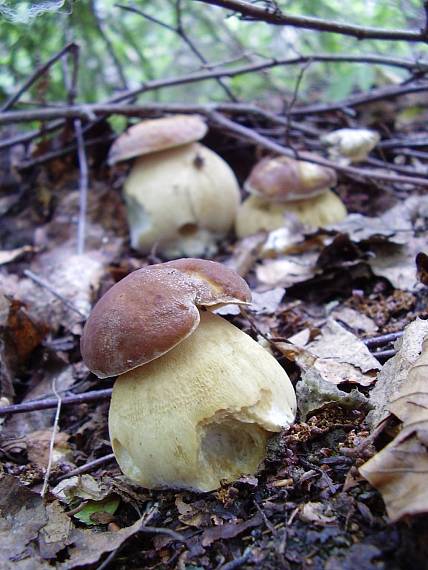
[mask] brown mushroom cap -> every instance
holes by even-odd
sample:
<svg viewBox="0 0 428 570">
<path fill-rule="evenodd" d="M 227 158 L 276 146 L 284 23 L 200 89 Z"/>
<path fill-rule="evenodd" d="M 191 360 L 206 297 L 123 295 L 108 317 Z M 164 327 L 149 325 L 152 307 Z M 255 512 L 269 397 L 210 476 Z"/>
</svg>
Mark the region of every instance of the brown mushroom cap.
<svg viewBox="0 0 428 570">
<path fill-rule="evenodd" d="M 122 374 L 161 356 L 188 337 L 198 326 L 200 319 L 198 306 L 212 306 L 224 303 L 246 304 L 251 300 L 251 293 L 245 281 L 232 270 L 216 262 L 189 258 L 146 267 L 133 272 L 111 288 L 98 302 L 93 309 L 85 325 L 81 340 L 81 351 L 84 361 L 90 370 L 101 378 Z"/>
<path fill-rule="evenodd" d="M 336 174 L 334 170 L 315 163 L 297 160 L 283 156 L 273 158 L 266 157 L 256 164 L 245 183 L 244 187 L 251 194 L 258 195 L 270 200 L 286 202 L 310 198 L 320 194 L 335 185 L 337 181 Z"/>
<path fill-rule="evenodd" d="M 132 158 L 190 143 L 202 139 L 205 135 L 207 131 L 207 126 L 201 117 L 197 115 L 177 115 L 173 116 L 169 116 L 158 119 L 145 120 L 131 127 L 124 133 L 117 138 L 110 149 L 108 161 L 110 165 Z"/>
</svg>

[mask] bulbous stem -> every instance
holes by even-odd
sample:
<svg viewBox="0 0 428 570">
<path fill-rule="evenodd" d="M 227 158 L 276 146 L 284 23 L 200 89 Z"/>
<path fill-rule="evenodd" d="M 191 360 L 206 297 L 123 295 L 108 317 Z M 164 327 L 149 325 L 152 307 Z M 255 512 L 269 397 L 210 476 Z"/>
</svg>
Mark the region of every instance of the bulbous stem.
<svg viewBox="0 0 428 570">
<path fill-rule="evenodd" d="M 208 491 L 219 487 L 222 480 L 231 481 L 243 474 L 254 473 L 264 457 L 266 442 L 271 433 L 289 425 L 294 420 L 295 406 L 295 394 L 287 375 L 275 358 L 248 336 L 222 318 L 207 312 L 201 312 L 201 323 L 194 333 L 171 351 L 159 358 L 119 377 L 114 387 L 109 418 L 109 428 L 113 449 L 122 471 L 133 480 L 149 488 L 169 487 Z"/>
</svg>

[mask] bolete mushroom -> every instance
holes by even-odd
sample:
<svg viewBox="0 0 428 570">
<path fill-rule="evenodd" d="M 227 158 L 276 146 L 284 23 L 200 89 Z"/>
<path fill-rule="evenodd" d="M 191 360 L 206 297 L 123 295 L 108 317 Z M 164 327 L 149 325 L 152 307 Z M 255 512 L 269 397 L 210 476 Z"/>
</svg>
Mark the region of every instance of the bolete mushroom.
<svg viewBox="0 0 428 570">
<path fill-rule="evenodd" d="M 117 139 L 110 151 L 109 164 L 138 157 L 124 185 L 124 197 L 126 202 L 132 248 L 148 254 L 156 243 L 159 254 L 168 259 L 184 256 L 207 256 L 215 253 L 218 243 L 232 229 L 240 199 L 239 187 L 233 172 L 224 160 L 208 148 L 195 142 L 206 134 L 207 126 L 199 116 L 179 115 L 144 121 L 132 127 Z"/>
<path fill-rule="evenodd" d="M 367 129 L 358 129 L 344 128 L 329 133 L 321 137 L 320 141 L 329 147 L 329 153 L 332 158 L 341 160 L 344 164 L 351 163 L 357 163 L 367 159 L 369 153 L 380 142 L 380 136 L 378 132 Z"/>
<path fill-rule="evenodd" d="M 347 214 L 344 203 L 329 189 L 337 183 L 335 171 L 329 168 L 313 163 L 281 156 L 279 157 L 266 157 L 256 164 L 245 183 L 245 189 L 251 194 L 240 206 L 236 221 L 236 234 L 241 238 L 263 230 L 270 231 L 280 228 L 287 224 L 287 216 L 295 216 L 303 223 L 313 227 L 317 227 L 341 221 Z"/>
<path fill-rule="evenodd" d="M 208 310 L 227 303 L 249 304 L 250 291 L 245 281 L 232 270 L 216 262 L 188 258 L 146 267 L 132 273 L 114 286 L 97 302 L 85 326 L 81 342 L 81 351 L 86 365 L 101 378 L 120 375 L 114 386 L 109 415 L 109 431 L 114 453 L 124 475 L 148 488 L 169 487 L 208 491 L 218 488 L 223 480 L 232 481 L 241 475 L 254 473 L 264 457 L 268 436 L 293 423 L 296 404 L 294 390 L 286 373 L 273 356 L 250 337 L 222 318 Z"/>
</svg>

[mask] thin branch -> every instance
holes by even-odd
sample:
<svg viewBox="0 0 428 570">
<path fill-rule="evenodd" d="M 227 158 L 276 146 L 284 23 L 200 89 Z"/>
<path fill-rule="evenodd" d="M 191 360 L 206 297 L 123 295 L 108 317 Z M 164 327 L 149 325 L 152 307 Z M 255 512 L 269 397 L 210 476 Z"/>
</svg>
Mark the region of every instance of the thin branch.
<svg viewBox="0 0 428 570">
<path fill-rule="evenodd" d="M 214 124 L 220 125 L 226 129 L 237 138 L 251 141 L 252 142 L 275 153 L 293 158 L 296 158 L 296 152 L 277 143 L 249 128 L 241 125 L 229 119 L 214 110 L 208 116 Z M 405 176 L 393 175 L 377 171 L 369 170 L 363 170 L 355 167 L 339 165 L 329 160 L 318 157 L 315 160 L 314 156 L 305 152 L 299 152 L 297 158 L 330 167 L 350 176 L 362 177 L 394 183 L 409 184 L 420 186 L 428 186 L 428 180 L 421 178 L 414 178 Z"/>
<path fill-rule="evenodd" d="M 27 170 L 46 163 L 52 160 L 55 160 L 68 154 L 75 151 L 77 148 L 77 143 L 68 145 L 56 150 L 48 152 L 33 159 L 18 164 L 17 167 L 20 171 Z M 98 145 L 105 145 L 112 141 L 117 136 L 113 134 L 108 136 L 97 137 L 93 139 L 88 139 L 84 140 L 84 146 L 86 148 Z"/>
<path fill-rule="evenodd" d="M 145 83 L 138 88 L 107 100 L 105 104 L 130 100 L 142 93 L 174 86 L 224 77 L 234 77 L 248 73 L 252 73 L 282 66 L 303 64 L 308 61 L 325 63 L 334 62 L 344 62 L 382 65 L 406 69 L 411 72 L 416 70 L 422 73 L 428 73 L 428 61 L 424 60 L 414 61 L 406 59 L 385 57 L 376 55 L 352 56 L 346 56 L 326 54 L 302 56 L 293 58 L 275 59 L 225 70 L 211 70 L 194 73 L 189 75 L 161 80 L 152 80 Z M 16 144 L 27 143 L 46 133 L 59 129 L 63 125 L 63 121 L 58 121 L 41 129 L 10 138 L 0 142 L 0 149 L 7 148 Z M 0 123 L 6 124 L 6 122 L 0 113 Z M 50 118 L 46 116 L 43 120 Z M 9 121 L 13 123 L 14 119 Z"/>
<path fill-rule="evenodd" d="M 23 273 L 32 280 L 38 285 L 47 290 L 58 299 L 71 310 L 78 314 L 78 315 L 84 319 L 85 319 L 89 316 L 83 312 L 74 305 L 70 300 L 65 297 L 48 283 L 48 282 L 31 271 L 27 269 Z"/>
<path fill-rule="evenodd" d="M 395 349 L 384 349 L 386 350 L 372 352 L 372 355 L 376 358 L 382 362 L 384 362 L 390 358 L 396 355 L 396 353 L 397 353 Z"/>
<path fill-rule="evenodd" d="M 89 0 L 89 10 L 91 14 L 95 24 L 97 30 L 99 35 L 102 39 L 110 56 L 123 89 L 128 89 L 127 81 L 124 73 L 122 67 L 121 63 L 116 55 L 114 47 L 108 35 L 103 21 L 99 15 L 96 7 L 95 0 Z"/>
<path fill-rule="evenodd" d="M 162 534 L 166 535 L 170 537 L 174 540 L 183 543 L 187 542 L 186 541 L 185 537 L 181 534 L 167 528 L 147 526 L 143 525 L 138 532 L 149 534 Z"/>
<path fill-rule="evenodd" d="M 114 453 L 112 453 L 96 459 L 88 462 L 81 466 L 72 470 L 61 476 L 57 478 L 57 481 L 61 481 L 68 478 L 90 472 L 102 465 L 115 459 Z"/>
<path fill-rule="evenodd" d="M 18 101 L 22 94 L 28 90 L 49 68 L 66 54 L 69 53 L 78 53 L 79 47 L 74 43 L 70 43 L 33 72 L 20 88 L 4 103 L 0 109 L 0 113 L 4 112 L 13 106 L 16 101 Z"/>
<path fill-rule="evenodd" d="M 303 77 L 305 72 L 311 64 L 313 62 L 309 61 L 302 66 L 299 72 L 294 88 L 291 100 L 286 110 L 286 118 L 287 122 L 286 126 L 284 140 L 288 147 L 289 144 L 289 134 L 291 123 L 291 112 L 297 100 L 298 94 Z"/>
<path fill-rule="evenodd" d="M 79 213 L 77 235 L 77 252 L 80 256 L 84 253 L 85 245 L 85 231 L 88 195 L 88 181 L 89 177 L 84 140 L 82 133 L 81 122 L 79 118 L 74 121 L 74 126 L 76 135 L 79 166 L 80 173 L 79 182 Z"/>
<path fill-rule="evenodd" d="M 307 29 L 339 34 L 354 37 L 360 40 L 367 39 L 390 40 L 402 40 L 410 42 L 428 42 L 428 33 L 424 28 L 417 32 L 405 30 L 396 30 L 372 27 L 354 25 L 312 17 L 288 14 L 278 9 L 275 4 L 273 9 L 258 6 L 255 4 L 240 0 L 196 0 L 196 1 L 211 5 L 222 7 L 241 15 L 242 19 L 261 21 L 279 26 L 291 26 L 299 28 Z"/>
<path fill-rule="evenodd" d="M 43 399 L 25 402 L 20 404 L 16 404 L 0 407 L 0 417 L 9 414 L 30 412 L 40 410 L 51 409 L 56 407 L 58 402 L 57 398 L 47 398 Z M 86 403 L 91 402 L 100 402 L 111 398 L 112 389 L 102 389 L 69 396 L 62 397 L 62 406 Z"/>
<path fill-rule="evenodd" d="M 177 20 L 176 27 L 170 25 L 138 8 L 131 6 L 126 6 L 121 4 L 117 4 L 114 6 L 126 11 L 137 14 L 179 36 L 182 40 L 203 64 L 207 65 L 209 62 L 198 48 L 193 40 L 186 34 L 182 21 L 181 10 L 181 6 L 178 0 L 177 0 L 176 9 L 176 16 Z M 220 77 L 216 79 L 216 80 L 225 92 L 228 97 L 233 101 L 238 101 L 230 89 Z"/>
<path fill-rule="evenodd" d="M 53 455 L 55 440 L 57 434 L 60 414 L 61 411 L 62 401 L 61 397 L 56 388 L 56 378 L 54 378 L 52 384 L 52 389 L 56 397 L 57 401 L 57 405 L 56 412 L 54 420 L 50 442 L 49 451 L 49 456 L 48 463 L 41 492 L 41 496 L 44 497 L 46 493 L 48 486 L 49 479 L 52 467 Z"/>
<path fill-rule="evenodd" d="M 247 562 L 250 558 L 252 554 L 252 550 L 249 546 L 244 552 L 244 554 L 235 559 L 228 562 L 220 566 L 219 570 L 234 570 L 238 568 Z"/>
<path fill-rule="evenodd" d="M 32 111 L 10 112 L 0 116 L 0 124 L 6 117 L 6 122 L 11 122 L 7 117 L 13 115 L 15 120 L 34 120 L 48 117 L 52 118 L 60 116 L 72 118 L 86 116 L 89 112 L 95 116 L 99 114 L 118 114 L 139 117 L 156 113 L 197 113 L 204 114 L 214 122 L 225 127 L 240 138 L 253 142 L 275 153 L 296 158 L 296 152 L 258 133 L 254 130 L 243 126 L 221 115 L 218 111 L 224 112 L 242 110 L 247 107 L 257 113 L 257 107 L 232 103 L 222 104 L 193 105 L 183 104 L 164 104 L 148 103 L 143 105 L 91 105 L 70 107 L 62 109 L 49 109 Z M 332 161 L 303 152 L 299 152 L 299 157 L 304 160 L 324 165 L 350 176 L 355 176 L 394 183 L 407 184 L 418 186 L 428 186 L 428 178 L 395 175 L 376 170 L 362 169 L 350 166 L 344 166 Z M 280 116 L 277 121 L 281 121 Z M 287 121 L 283 117 L 282 121 Z"/>
<path fill-rule="evenodd" d="M 428 91 L 428 82 L 423 83 L 394 86 L 385 88 L 374 89 L 366 93 L 356 95 L 334 103 L 309 105 L 295 108 L 292 113 L 294 115 L 304 115 L 319 114 L 334 111 L 343 111 L 347 108 L 356 107 L 377 101 L 393 99 L 403 95 L 420 92 Z"/>
<path fill-rule="evenodd" d="M 371 349 L 393 342 L 398 339 L 402 337 L 404 333 L 401 331 L 397 331 L 399 332 L 390 333 L 382 335 L 375 336 L 370 338 L 364 339 L 363 342 Z"/>
</svg>

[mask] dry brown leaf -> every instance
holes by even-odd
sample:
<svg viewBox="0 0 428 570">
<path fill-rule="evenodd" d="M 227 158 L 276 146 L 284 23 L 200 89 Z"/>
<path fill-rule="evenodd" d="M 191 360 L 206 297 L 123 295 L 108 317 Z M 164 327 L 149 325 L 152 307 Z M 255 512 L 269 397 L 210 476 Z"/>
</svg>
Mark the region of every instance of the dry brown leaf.
<svg viewBox="0 0 428 570">
<path fill-rule="evenodd" d="M 33 247 L 28 245 L 22 247 L 11 250 L 4 250 L 0 251 L 0 265 L 6 264 L 12 262 L 25 253 L 33 251 Z"/>
<path fill-rule="evenodd" d="M 334 515 L 328 512 L 328 506 L 320 502 L 309 502 L 304 504 L 300 512 L 300 517 L 303 522 L 307 522 L 322 525 L 326 525 L 334 523 L 335 519 Z"/>
<path fill-rule="evenodd" d="M 383 497 L 389 517 L 392 521 L 396 521 L 405 516 L 428 512 L 428 487 L 426 483 L 428 470 L 428 335 L 422 345 L 421 354 L 409 371 L 405 380 L 392 400 L 389 408 L 391 412 L 403 422 L 403 428 L 396 438 L 386 447 L 360 468 L 361 474 L 374 486 L 380 491 Z"/>
<path fill-rule="evenodd" d="M 316 273 L 315 265 L 318 257 L 317 253 L 310 252 L 296 257 L 288 256 L 290 257 L 273 260 L 267 260 L 262 264 L 257 266 L 256 271 L 257 279 L 263 284 L 272 287 L 288 287 L 305 281 L 312 278 Z"/>
<path fill-rule="evenodd" d="M 42 468 L 46 468 L 48 464 L 50 452 L 50 444 L 52 436 L 52 429 L 48 429 L 44 430 L 37 430 L 26 435 L 25 439 L 27 450 L 28 460 L 33 463 Z M 52 455 L 52 464 L 55 465 L 71 457 L 71 450 L 68 444 L 69 435 L 63 432 L 58 432 L 55 436 L 55 443 Z"/>
<path fill-rule="evenodd" d="M 322 328 L 321 335 L 303 348 L 280 342 L 274 344 L 284 355 L 295 361 L 302 370 L 315 369 L 325 381 L 336 385 L 346 382 L 367 386 L 373 383 L 376 379 L 376 371 L 381 369 L 381 365 L 371 353 L 363 342 L 332 319 L 328 319 L 326 325 Z"/>
<path fill-rule="evenodd" d="M 403 337 L 394 343 L 398 353 L 392 358 L 386 362 L 379 374 L 375 385 L 370 394 L 370 402 L 372 409 L 365 421 L 373 428 L 382 422 L 389 414 L 389 405 L 395 394 L 406 379 L 409 372 L 421 353 L 423 339 L 428 333 L 428 321 L 417 319 L 406 327 Z"/>
</svg>

